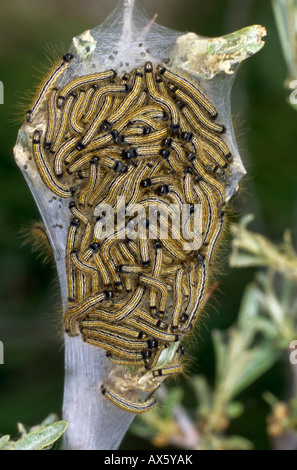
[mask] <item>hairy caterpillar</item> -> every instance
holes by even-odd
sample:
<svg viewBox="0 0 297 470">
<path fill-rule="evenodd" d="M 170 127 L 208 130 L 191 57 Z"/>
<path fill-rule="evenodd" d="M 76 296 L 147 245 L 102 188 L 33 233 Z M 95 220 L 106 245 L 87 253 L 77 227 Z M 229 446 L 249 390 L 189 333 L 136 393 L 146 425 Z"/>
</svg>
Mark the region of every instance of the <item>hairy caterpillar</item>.
<svg viewBox="0 0 297 470">
<path fill-rule="evenodd" d="M 179 344 L 192 327 L 202 309 L 207 289 L 211 262 L 224 224 L 225 180 L 232 157 L 224 138 L 225 127 L 216 121 L 218 112 L 208 99 L 196 86 L 160 65 L 149 62 L 121 77 L 111 70 L 76 78 L 61 89 L 57 89 L 55 79 L 64 63 L 64 59 L 44 83 L 32 109 L 35 113 L 41 106 L 47 106 L 47 129 L 41 129 L 36 125 L 32 138 L 32 146 L 35 163 L 45 184 L 57 197 L 69 199 L 69 210 L 72 216 L 68 231 L 66 254 L 69 304 L 64 318 L 66 332 L 73 336 L 81 334 L 84 341 L 104 349 L 112 362 L 129 367 L 147 379 L 149 392 L 165 378 L 182 370 L 181 357 L 184 351 Z M 138 413 L 146 411 L 154 405 L 155 399 L 132 401 L 121 395 L 114 385 L 102 385 L 102 393 L 114 403 L 127 411 Z M 188 210 L 186 219 L 176 217 L 176 213 L 186 206 Z M 120 218 L 119 209 L 124 202 L 126 211 L 124 217 Z M 194 216 L 196 207 L 200 215 L 199 224 Z M 34 127 L 34 115 L 30 114 Z"/>
</svg>

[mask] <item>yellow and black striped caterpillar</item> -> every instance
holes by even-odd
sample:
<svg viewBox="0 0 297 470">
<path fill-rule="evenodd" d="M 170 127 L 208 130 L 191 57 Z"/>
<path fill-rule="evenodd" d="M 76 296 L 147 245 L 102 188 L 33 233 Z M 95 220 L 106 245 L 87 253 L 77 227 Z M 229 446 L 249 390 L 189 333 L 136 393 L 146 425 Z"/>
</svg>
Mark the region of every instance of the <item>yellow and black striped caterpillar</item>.
<svg viewBox="0 0 297 470">
<path fill-rule="evenodd" d="M 146 391 L 151 393 L 165 377 L 181 372 L 184 349 L 179 343 L 191 329 L 202 309 L 208 284 L 211 262 L 224 225 L 225 187 L 232 156 L 224 139 L 225 127 L 217 121 L 218 114 L 214 106 L 195 85 L 159 64 L 148 62 L 120 77 L 112 70 L 77 78 L 59 90 L 56 85 L 56 77 L 67 63 L 64 58 L 43 85 L 29 115 L 34 127 L 34 113 L 43 105 L 47 115 L 46 129 L 36 125 L 32 139 L 34 160 L 45 185 L 59 198 L 68 198 L 71 217 L 66 246 L 66 265 L 68 285 L 68 304 L 64 320 L 66 333 L 73 336 L 81 334 L 84 341 L 105 350 L 110 361 L 133 370 L 138 377 L 146 377 L 148 385 Z M 156 403 L 154 399 L 132 400 L 122 395 L 115 384 L 101 386 L 102 393 L 121 408 L 136 413 L 147 411 Z M 186 206 L 188 210 L 186 217 L 176 218 L 176 213 L 181 214 Z M 127 210 L 123 218 L 118 214 L 124 206 Z M 135 207 L 140 215 L 133 218 Z M 197 209 L 200 217 L 195 217 Z"/>
</svg>

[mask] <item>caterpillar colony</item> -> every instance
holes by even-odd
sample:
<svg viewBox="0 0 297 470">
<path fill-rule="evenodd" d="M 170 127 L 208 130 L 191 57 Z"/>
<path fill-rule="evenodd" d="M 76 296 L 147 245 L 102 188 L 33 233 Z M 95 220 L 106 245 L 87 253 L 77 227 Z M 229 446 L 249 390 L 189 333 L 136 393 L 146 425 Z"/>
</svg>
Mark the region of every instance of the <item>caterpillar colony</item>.
<svg viewBox="0 0 297 470">
<path fill-rule="evenodd" d="M 66 253 L 66 265 L 68 284 L 68 303 L 64 319 L 65 329 L 69 336 L 81 335 L 84 341 L 104 350 L 110 361 L 146 377 L 150 384 L 148 390 L 154 391 L 164 378 L 181 372 L 184 348 L 180 343 L 193 327 L 204 303 L 213 256 L 224 225 L 225 180 L 232 157 L 224 138 L 225 126 L 218 121 L 217 111 L 209 99 L 191 82 L 172 71 L 166 64 L 148 61 L 120 75 L 111 69 L 73 79 L 61 88 L 56 86 L 57 79 L 74 58 L 69 52 L 52 70 L 39 90 L 33 106 L 27 114 L 27 121 L 34 124 L 34 115 L 43 105 L 47 114 L 46 127 L 36 126 L 32 134 L 32 147 L 34 160 L 44 184 L 59 198 L 68 199 L 71 221 L 68 230 Z M 138 228 L 142 236 L 135 238 L 129 237 L 129 218 L 121 225 L 116 219 L 113 232 L 104 231 L 105 216 L 98 214 L 98 207 L 110 206 L 115 210 L 119 196 L 124 198 L 126 205 L 140 204 L 145 209 L 145 215 Z M 128 400 L 116 389 L 116 385 L 103 384 L 100 391 L 120 408 L 135 413 L 147 411 L 156 403 L 151 394 L 140 402 Z M 162 237 L 160 223 L 166 215 L 170 229 L 175 226 L 170 208 L 173 203 L 181 209 L 185 204 L 190 208 L 181 236 Z M 185 227 L 200 237 L 195 249 L 188 251 L 183 248 L 189 239 L 185 235 Z M 163 210 L 153 223 L 148 212 L 152 205 Z M 194 209 L 198 205 L 201 215 L 199 228 L 194 215 Z M 173 353 L 170 362 L 164 360 L 164 354 L 170 349 Z"/>
</svg>

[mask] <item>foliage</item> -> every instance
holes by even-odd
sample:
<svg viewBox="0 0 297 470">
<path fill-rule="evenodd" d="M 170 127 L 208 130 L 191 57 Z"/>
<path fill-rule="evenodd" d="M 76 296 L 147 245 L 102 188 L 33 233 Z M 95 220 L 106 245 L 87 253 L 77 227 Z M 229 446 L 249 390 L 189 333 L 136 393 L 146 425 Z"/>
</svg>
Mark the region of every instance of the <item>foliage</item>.
<svg viewBox="0 0 297 470">
<path fill-rule="evenodd" d="M 287 354 L 291 343 L 297 336 L 297 257 L 288 232 L 285 233 L 284 241 L 279 247 L 263 236 L 248 230 L 247 224 L 252 220 L 252 216 L 247 216 L 238 224 L 234 224 L 231 228 L 233 235 L 233 249 L 230 259 L 231 267 L 241 267 L 260 266 L 264 268 L 256 274 L 255 281 L 246 287 L 236 323 L 224 331 L 215 330 L 212 334 L 216 368 L 214 384 L 210 385 L 204 376 L 195 376 L 190 380 L 196 402 L 195 408 L 185 411 L 188 421 L 188 430 L 192 439 L 192 448 L 201 450 L 238 449 L 253 449 L 253 443 L 241 436 L 229 435 L 228 429 L 232 421 L 242 415 L 245 411 L 244 403 L 239 399 L 240 394 L 274 365 L 281 358 L 285 355 L 288 367 L 292 369 L 292 373 L 297 375 L 297 371 L 290 364 Z M 145 415 L 141 424 L 137 421 L 132 427 L 133 432 L 142 435 L 161 447 L 170 444 L 182 444 L 189 449 L 189 444 L 175 408 L 182 406 L 182 390 L 178 387 L 173 387 L 163 394 L 162 406 Z M 270 438 L 275 438 L 289 432 L 297 436 L 297 398 L 289 398 L 287 403 L 279 402 L 267 392 L 265 398 L 272 408 L 271 415 L 267 418 L 268 434 Z"/>
<path fill-rule="evenodd" d="M 59 439 L 65 431 L 68 425 L 67 421 L 62 420 L 58 422 L 56 414 L 50 414 L 41 424 L 28 428 L 20 422 L 17 426 L 20 437 L 16 440 L 12 440 L 10 435 L 5 435 L 0 438 L 0 450 L 48 450 L 53 449 Z"/>
</svg>

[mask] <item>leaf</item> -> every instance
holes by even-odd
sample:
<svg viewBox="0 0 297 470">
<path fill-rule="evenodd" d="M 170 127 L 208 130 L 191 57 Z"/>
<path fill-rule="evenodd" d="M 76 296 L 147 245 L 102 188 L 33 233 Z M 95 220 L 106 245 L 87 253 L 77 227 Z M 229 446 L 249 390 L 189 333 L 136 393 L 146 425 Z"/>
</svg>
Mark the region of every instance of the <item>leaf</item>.
<svg viewBox="0 0 297 470">
<path fill-rule="evenodd" d="M 252 450 L 254 446 L 252 442 L 240 436 L 230 436 L 224 440 L 225 450 Z"/>
<path fill-rule="evenodd" d="M 0 438 L 0 450 L 4 450 L 6 446 L 10 439 L 10 435 L 5 435 Z"/>
<path fill-rule="evenodd" d="M 205 377 L 200 375 L 198 376 L 194 376 L 191 381 L 193 385 L 194 392 L 198 403 L 198 412 L 204 416 L 208 414 L 212 404 L 212 398 L 213 396 L 212 391 L 209 386 Z"/>
<path fill-rule="evenodd" d="M 144 417 L 137 417 L 135 421 L 132 424 L 130 428 L 130 432 L 131 432 L 136 436 L 144 438 L 147 438 L 155 435 L 156 433 L 156 426 L 154 426 L 150 423 L 147 422 L 146 416 Z M 156 419 L 155 423 L 157 423 L 159 418 L 157 416 Z"/>
<path fill-rule="evenodd" d="M 260 257 L 260 255 L 253 255 L 247 254 L 243 252 L 234 255 L 230 255 L 230 266 L 233 267 L 241 268 L 254 267 L 266 267 L 267 265 L 267 258 L 263 257 Z"/>
<path fill-rule="evenodd" d="M 219 383 L 224 376 L 224 375 L 226 371 L 226 365 L 228 353 L 228 348 L 226 343 L 224 340 L 224 336 L 226 336 L 223 331 L 215 330 L 212 333 L 213 344 L 215 353 L 216 367 L 216 378 L 217 384 Z"/>
<path fill-rule="evenodd" d="M 230 399 L 234 397 L 240 393 L 248 387 L 261 376 L 271 368 L 280 357 L 280 352 L 274 348 L 264 342 L 257 348 L 253 351 L 254 353 L 251 358 L 247 366 L 243 369 L 242 374 L 238 378 L 232 390 L 232 395 L 231 393 Z"/>
<path fill-rule="evenodd" d="M 183 396 L 183 391 L 181 387 L 176 386 L 168 390 L 166 398 L 163 404 L 162 405 L 162 412 L 164 419 L 169 419 L 173 417 L 173 414 L 175 407 L 181 403 Z"/>
<path fill-rule="evenodd" d="M 29 428 L 23 424 L 19 422 L 18 424 L 17 422 L 17 428 L 19 435 L 23 437 L 24 436 L 29 432 Z"/>
<path fill-rule="evenodd" d="M 69 422 L 62 420 L 38 430 L 30 433 L 23 437 L 15 443 L 15 450 L 41 450 L 45 448 L 50 446 L 60 438 L 67 428 Z"/>
<path fill-rule="evenodd" d="M 227 405 L 226 412 L 228 417 L 233 420 L 239 417 L 243 414 L 244 410 L 244 407 L 242 403 L 233 401 Z"/>
<path fill-rule="evenodd" d="M 270 406 L 272 408 L 278 403 L 278 399 L 270 392 L 268 391 L 263 393 L 263 398 Z"/>
<path fill-rule="evenodd" d="M 238 326 L 239 330 L 246 331 L 244 330 L 254 329 L 255 325 L 255 321 L 259 316 L 259 308 L 258 289 L 255 284 L 250 284 L 246 289 L 244 293 L 243 298 L 241 302 L 240 311 L 238 317 Z"/>
<path fill-rule="evenodd" d="M 59 421 L 58 415 L 55 413 L 50 413 L 40 424 L 40 428 L 43 428 L 50 425 L 50 424 L 54 424 L 54 423 Z"/>
<path fill-rule="evenodd" d="M 274 340 L 275 344 L 279 342 L 281 338 L 280 332 L 276 325 L 270 320 L 266 318 L 262 317 L 262 318 L 257 319 L 257 322 L 256 327 L 258 332 L 262 333 L 267 340 Z M 286 348 L 288 342 L 286 340 Z"/>
</svg>

